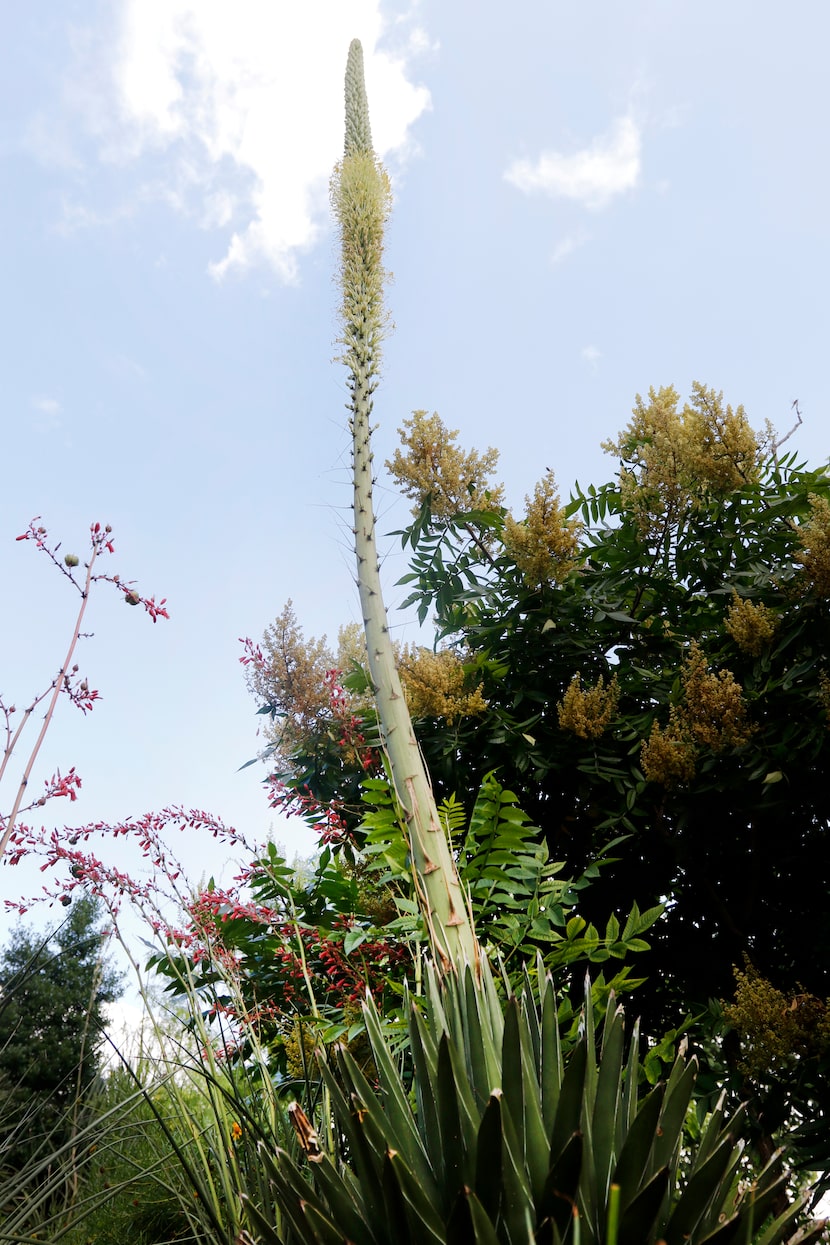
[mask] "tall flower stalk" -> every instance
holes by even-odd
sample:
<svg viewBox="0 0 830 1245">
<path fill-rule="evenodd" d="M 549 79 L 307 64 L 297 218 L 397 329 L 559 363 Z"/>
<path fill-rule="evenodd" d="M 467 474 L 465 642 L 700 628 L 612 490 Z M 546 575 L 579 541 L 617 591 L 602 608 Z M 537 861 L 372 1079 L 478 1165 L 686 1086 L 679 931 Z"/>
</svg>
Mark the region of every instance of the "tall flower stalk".
<svg viewBox="0 0 830 1245">
<path fill-rule="evenodd" d="M 360 41 L 350 44 L 345 81 L 345 153 L 332 178 L 332 202 L 341 233 L 342 359 L 349 371 L 349 422 L 353 440 L 354 532 L 358 583 L 370 670 L 383 742 L 389 761 L 395 790 L 406 821 L 419 898 L 434 954 L 444 971 L 457 970 L 467 963 L 479 972 L 482 958 L 447 836 L 439 818 L 429 777 L 417 742 L 395 662 L 381 587 L 376 541 L 370 420 L 379 374 L 381 343 L 388 323 L 384 303 L 384 233 L 391 206 L 389 178 L 373 151 Z"/>
</svg>

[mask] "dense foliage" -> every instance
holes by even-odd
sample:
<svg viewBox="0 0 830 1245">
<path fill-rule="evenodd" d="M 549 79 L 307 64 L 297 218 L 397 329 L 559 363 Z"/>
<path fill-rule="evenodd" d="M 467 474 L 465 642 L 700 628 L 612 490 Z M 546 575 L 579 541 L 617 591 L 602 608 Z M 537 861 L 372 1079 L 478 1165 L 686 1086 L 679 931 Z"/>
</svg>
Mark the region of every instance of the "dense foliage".
<svg viewBox="0 0 830 1245">
<path fill-rule="evenodd" d="M 404 538 L 413 550 L 413 602 L 435 611 L 440 638 L 460 648 L 489 708 L 449 729 L 438 720 L 420 724 L 422 743 L 439 789 L 461 793 L 484 772 L 494 769 L 511 785 L 555 852 L 576 869 L 616 835 L 629 834 L 610 879 L 614 890 L 648 904 L 665 898 L 670 908 L 653 941 L 651 1010 L 667 1011 L 730 992 L 732 968 L 746 952 L 757 969 L 784 989 L 803 988 L 824 998 L 830 990 L 830 912 L 826 892 L 828 716 L 827 630 L 830 559 L 830 478 L 824 470 L 811 471 L 753 436 L 740 409 L 734 413 L 711 391 L 697 387 L 691 404 L 681 410 L 676 393 L 666 389 L 637 404 L 633 421 L 612 448 L 621 457 L 620 477 L 599 489 L 578 490 L 564 511 L 536 494 L 519 526 L 502 509 L 435 519 L 429 494 Z M 584 524 L 578 551 L 561 547 L 576 518 Z M 599 888 L 588 901 L 603 903 Z"/>
<path fill-rule="evenodd" d="M 223 1038 L 223 1055 L 233 1063 L 244 1061 L 256 1045 L 268 1048 L 270 1067 L 287 1081 L 305 1081 L 312 1051 L 342 1039 L 363 1042 L 362 1004 L 369 992 L 388 1021 L 405 1030 L 403 1003 L 406 988 L 417 989 L 428 953 L 428 932 L 418 904 L 404 831 L 390 782 L 382 777 L 364 779 L 365 815 L 360 827 L 360 851 L 343 842 L 325 847 L 317 859 L 299 867 L 288 864 L 272 843 L 245 871 L 245 894 L 209 883 L 189 904 L 187 926 L 170 933 L 168 945 L 150 960 L 172 997 L 198 1002 L 204 1016 L 231 1025 Z M 506 981 L 519 985 L 527 960 L 538 952 L 548 970 L 578 966 L 580 977 L 594 965 L 593 1005 L 602 1011 L 611 989 L 619 994 L 637 987 L 643 979 L 632 976 L 632 960 L 648 948 L 644 936 L 663 910 L 659 906 L 641 913 L 635 904 L 621 922 L 613 913 L 599 930 L 574 912 L 581 896 L 606 864 L 601 858 L 575 881 L 563 878 L 561 865 L 550 863 L 538 831 L 517 806 L 516 797 L 488 775 L 468 817 L 456 801 L 443 802 L 440 812 L 450 836 L 484 950 L 500 966 Z M 671 1044 L 650 1054 L 646 1064 L 655 1079 Z M 573 1011 L 563 1013 L 563 1024 L 576 1029 Z"/>
<path fill-rule="evenodd" d="M 646 908 L 665 902 L 667 913 L 648 935 L 652 950 L 637 963 L 648 975 L 635 1004 L 654 1034 L 689 1013 L 723 1021 L 717 1002 L 734 996 L 734 971 L 747 960 L 758 980 L 778 992 L 791 1012 L 823 1018 L 809 1049 L 793 1044 L 769 1071 L 761 1131 L 771 1134 L 794 1105 L 826 1131 L 827 997 L 830 992 L 830 915 L 826 877 L 830 695 L 827 642 L 830 559 L 830 479 L 825 469 L 809 470 L 768 431 L 761 437 L 717 393 L 698 385 L 685 407 L 671 388 L 637 400 L 631 423 L 609 448 L 621 461 L 618 477 L 600 488 L 576 488 L 569 504 L 560 504 L 550 472 L 537 486 L 519 520 L 503 506 L 491 455 L 462 454 L 438 418 L 417 414 L 403 428 L 403 446 L 389 466 L 415 504 L 414 522 L 400 535 L 411 554 L 408 603 L 435 622 L 440 654 L 455 672 L 454 703 L 444 690 L 444 711 L 418 714 L 418 733 L 438 795 L 472 804 L 480 781 L 491 771 L 510 787 L 566 873 L 576 877 L 614 840 L 614 862 L 579 899 L 579 915 L 599 923 L 624 897 Z M 295 735 L 294 760 L 282 773 L 288 804 L 320 774 L 321 807 L 299 809 L 312 819 L 335 807 L 351 835 L 361 839 L 351 794 L 359 772 L 340 755 L 337 769 L 317 764 L 333 741 L 332 718 L 322 714 L 314 729 Z M 356 698 L 347 706 L 366 739 L 373 730 L 349 647 L 330 660 L 347 659 Z M 268 661 L 259 685 L 276 700 L 286 688 Z M 728 1042 L 725 1053 L 737 1082 L 745 1076 L 746 1061 Z M 730 1014 L 746 1049 L 753 1043 L 743 1008 Z M 465 713 L 461 698 L 476 695 L 476 707 Z"/>
<path fill-rule="evenodd" d="M 424 419 L 428 440 L 409 434 L 409 454 L 392 463 L 400 481 L 416 476 L 418 514 L 402 538 L 412 552 L 409 601 L 435 620 L 440 644 L 456 655 L 466 682 L 486 703 L 477 713 L 419 715 L 419 734 L 438 792 L 471 803 L 485 774 L 495 771 L 543 833 L 554 854 L 578 871 L 619 834 L 628 836 L 608 881 L 616 894 L 632 895 L 643 907 L 666 899 L 670 909 L 657 934 L 651 972 L 662 1011 L 731 991 L 732 969 L 744 953 L 781 987 L 828 993 L 830 917 L 822 866 L 826 844 L 830 690 L 826 653 L 830 575 L 830 478 L 824 470 L 809 470 L 752 433 L 740 408 L 734 412 L 713 392 L 698 386 L 685 409 L 670 389 L 638 402 L 632 423 L 613 447 L 623 464 L 618 479 L 600 488 L 577 489 L 570 505 L 560 506 L 546 477 L 519 522 L 483 492 L 474 510 L 447 509 L 447 431 Z M 324 715 L 296 749 L 299 773 L 305 782 L 333 721 Z M 804 912 L 810 913 L 811 945 L 804 945 Z M 598 907 L 608 901 L 597 886 L 588 899 Z M 432 488 L 422 472 L 431 463 Z"/>
<path fill-rule="evenodd" d="M 85 1108 L 99 1074 L 106 1005 L 121 996 L 120 976 L 106 961 L 98 903 L 83 897 L 74 904 L 64 922 L 41 937 L 21 926 L 14 930 L 0 957 L 0 1166 L 17 1167 L 48 1150 L 59 1148 L 83 1124 Z"/>
</svg>

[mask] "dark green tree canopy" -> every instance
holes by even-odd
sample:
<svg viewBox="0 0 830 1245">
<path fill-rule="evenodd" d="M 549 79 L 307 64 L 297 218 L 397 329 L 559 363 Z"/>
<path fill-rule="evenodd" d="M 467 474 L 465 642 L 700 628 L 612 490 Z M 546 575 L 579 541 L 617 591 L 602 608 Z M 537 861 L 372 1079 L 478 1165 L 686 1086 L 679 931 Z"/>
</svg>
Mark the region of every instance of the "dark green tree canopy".
<svg viewBox="0 0 830 1245">
<path fill-rule="evenodd" d="M 105 1006 L 119 998 L 122 992 L 120 976 L 105 959 L 100 904 L 86 896 L 75 901 L 64 923 L 39 935 L 21 925 L 14 929 L 0 957 L 0 1101 L 3 1110 L 0 1137 L 15 1135 L 3 1162 L 12 1162 L 28 1153 L 45 1135 L 51 1135 L 53 1145 L 60 1142 L 71 1124 L 70 1117 L 76 1104 L 81 1104 L 99 1073 L 101 1044 L 105 1023 Z"/>
<path fill-rule="evenodd" d="M 419 413 L 403 428 L 404 446 L 390 464 L 400 486 L 415 502 L 415 520 L 401 536 L 411 555 L 408 603 L 435 620 L 438 642 L 460 658 L 467 687 L 487 703 L 482 713 L 420 716 L 418 734 L 439 798 L 455 793 L 469 809 L 484 776 L 494 770 L 543 832 L 553 852 L 575 875 L 616 836 L 629 836 L 613 851 L 618 860 L 584 896 L 589 920 L 633 899 L 644 909 L 664 900 L 669 911 L 652 933 L 648 986 L 638 1002 L 655 1026 L 674 1023 L 682 1010 L 732 993 L 732 972 L 744 955 L 781 989 L 830 994 L 830 913 L 826 877 L 830 695 L 827 636 L 830 583 L 830 478 L 784 454 L 771 431 L 760 437 L 716 392 L 697 385 L 685 407 L 671 388 L 638 398 L 631 423 L 609 448 L 621 462 L 618 477 L 601 487 L 576 488 L 570 503 L 560 504 L 550 472 L 534 489 L 523 517 L 510 515 L 493 480 L 494 455 L 462 454 L 438 418 Z M 324 718 L 295 751 L 294 779 L 349 813 L 359 769 L 330 764 L 333 734 Z"/>
<path fill-rule="evenodd" d="M 480 681 L 489 710 L 448 730 L 440 721 L 421 723 L 420 737 L 436 781 L 460 793 L 489 768 L 504 775 L 559 857 L 576 868 L 620 832 L 630 836 L 616 851 L 619 860 L 585 899 L 607 907 L 609 888 L 644 905 L 664 899 L 669 911 L 654 932 L 650 971 L 652 1006 L 661 1016 L 731 992 L 733 967 L 744 955 L 784 989 L 806 988 L 823 997 L 830 993 L 830 916 L 826 872 L 830 791 L 825 779 L 830 752 L 827 626 L 830 561 L 830 480 L 825 470 L 810 471 L 752 432 L 741 409 L 725 407 L 720 396 L 698 385 L 685 409 L 672 389 L 651 393 L 618 441 L 608 446 L 621 460 L 618 479 L 598 489 L 580 490 L 561 511 L 537 492 L 520 524 L 502 510 L 433 520 L 429 495 L 403 541 L 413 549 L 413 603 L 436 614 L 440 636 L 465 649 L 471 676 Z M 574 518 L 583 524 L 578 556 L 565 540 Z"/>
</svg>

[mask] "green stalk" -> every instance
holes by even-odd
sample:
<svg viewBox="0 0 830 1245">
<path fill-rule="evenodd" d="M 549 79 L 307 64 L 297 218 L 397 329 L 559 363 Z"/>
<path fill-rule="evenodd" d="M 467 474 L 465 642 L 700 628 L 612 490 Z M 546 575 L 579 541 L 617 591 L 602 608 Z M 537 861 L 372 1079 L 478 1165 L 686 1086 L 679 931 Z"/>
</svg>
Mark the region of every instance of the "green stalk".
<svg viewBox="0 0 830 1245">
<path fill-rule="evenodd" d="M 609 1191 L 609 1197 L 607 1215 L 606 1245 L 617 1245 L 618 1237 L 620 1210 L 621 1188 L 616 1184 L 611 1184 Z"/>
<path fill-rule="evenodd" d="M 342 359 L 349 371 L 349 424 L 353 439 L 354 525 L 357 578 L 365 630 L 369 667 L 384 746 L 388 756 L 395 790 L 406 820 L 419 897 L 435 959 L 444 971 L 459 970 L 468 962 L 478 974 L 483 960 L 446 832 L 439 818 L 429 778 L 414 733 L 395 662 L 381 588 L 374 515 L 370 417 L 379 376 L 380 346 L 388 322 L 384 306 L 384 231 L 391 207 L 389 179 L 373 151 L 360 41 L 350 44 L 345 83 L 346 116 L 344 157 L 332 177 L 332 200 L 341 233 Z"/>
</svg>

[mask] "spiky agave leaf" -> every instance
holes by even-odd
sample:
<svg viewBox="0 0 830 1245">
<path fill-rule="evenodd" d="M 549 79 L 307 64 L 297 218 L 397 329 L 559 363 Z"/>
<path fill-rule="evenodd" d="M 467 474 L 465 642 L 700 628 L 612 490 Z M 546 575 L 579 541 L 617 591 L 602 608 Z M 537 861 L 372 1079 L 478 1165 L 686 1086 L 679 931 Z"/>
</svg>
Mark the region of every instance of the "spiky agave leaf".
<svg viewBox="0 0 830 1245">
<path fill-rule="evenodd" d="M 410 1056 L 395 1056 L 372 1001 L 365 1004 L 366 1025 L 378 1081 L 372 1085 L 344 1047 L 322 1068 L 342 1149 L 338 1156 L 318 1155 L 304 1167 L 282 1150 L 266 1159 L 276 1202 L 285 1210 L 284 1232 L 266 1231 L 264 1217 L 252 1211 L 251 1220 L 264 1245 L 328 1245 L 334 1241 L 373 1245 L 396 1241 L 514 1245 L 682 1245 L 778 1245 L 791 1239 L 816 1239 L 815 1234 L 789 1238 L 804 1203 L 797 1202 L 776 1220 L 771 1209 L 786 1180 L 778 1155 L 745 1190 L 738 1180 L 742 1151 L 737 1135 L 742 1120 L 713 1111 L 695 1151 L 683 1150 L 683 1127 L 694 1086 L 696 1064 L 679 1056 L 666 1083 L 637 1095 L 639 1060 L 636 1044 L 626 1051 L 623 1016 L 612 998 L 598 1034 L 592 1030 L 590 986 L 586 991 L 584 1034 L 565 1062 L 550 1029 L 555 1000 L 552 981 L 540 972 L 538 988 L 528 979 L 522 998 L 509 1000 L 503 1023 L 468 969 L 467 980 L 427 973 L 426 1006 L 410 1009 Z M 609 1214 L 613 1208 L 613 1237 L 608 1236 Z"/>
</svg>

